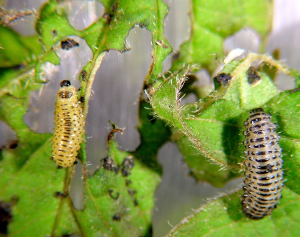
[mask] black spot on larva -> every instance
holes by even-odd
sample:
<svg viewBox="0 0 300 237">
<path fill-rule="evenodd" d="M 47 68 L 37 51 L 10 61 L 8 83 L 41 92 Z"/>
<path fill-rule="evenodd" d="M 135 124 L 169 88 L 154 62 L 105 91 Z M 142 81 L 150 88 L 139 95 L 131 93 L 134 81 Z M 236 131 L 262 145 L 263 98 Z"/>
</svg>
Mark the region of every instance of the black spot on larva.
<svg viewBox="0 0 300 237">
<path fill-rule="evenodd" d="M 219 73 L 218 75 L 213 78 L 222 85 L 227 85 L 231 79 L 232 78 L 231 74 L 227 73 Z"/>
<path fill-rule="evenodd" d="M 276 125 L 271 120 L 271 116 L 267 114 L 261 109 L 257 109 L 250 112 L 250 115 L 248 119 L 245 123 L 247 136 L 245 141 L 247 158 L 246 165 L 247 169 L 245 173 L 244 188 L 244 194 L 242 198 L 242 204 L 244 213 L 249 217 L 253 219 L 260 219 L 267 215 L 271 215 L 272 210 L 276 207 L 281 196 L 280 192 L 283 186 L 283 175 L 282 168 L 281 149 L 278 144 L 279 138 L 275 131 Z M 274 156 L 275 153 L 279 155 Z"/>
<path fill-rule="evenodd" d="M 63 193 L 58 191 L 56 192 L 55 193 L 55 197 L 60 198 L 64 198 L 67 196 Z"/>
<path fill-rule="evenodd" d="M 64 50 L 68 50 L 74 47 L 79 47 L 79 43 L 72 39 L 68 38 L 65 40 L 61 41 L 61 48 Z"/>
<path fill-rule="evenodd" d="M 53 38 L 54 37 L 58 36 L 57 35 L 57 32 L 54 28 L 52 31 Z"/>
<path fill-rule="evenodd" d="M 134 199 L 134 206 L 138 206 L 138 202 L 137 199 Z"/>
<path fill-rule="evenodd" d="M 258 82 L 258 80 L 259 82 L 261 78 L 258 72 L 255 68 L 256 67 L 250 67 L 247 73 L 247 76 L 249 84 L 254 84 Z"/>
<path fill-rule="evenodd" d="M 121 219 L 121 218 L 120 214 L 117 213 L 113 215 L 112 220 L 115 221 L 120 221 Z"/>
<path fill-rule="evenodd" d="M 109 189 L 109 194 L 112 199 L 117 200 L 118 199 L 120 194 L 118 193 L 120 192 L 117 192 L 114 194 L 113 195 L 114 191 L 113 189 Z"/>
<path fill-rule="evenodd" d="M 82 78 L 82 81 L 85 81 L 86 80 L 87 72 L 86 70 L 82 70 L 80 74 Z"/>
</svg>

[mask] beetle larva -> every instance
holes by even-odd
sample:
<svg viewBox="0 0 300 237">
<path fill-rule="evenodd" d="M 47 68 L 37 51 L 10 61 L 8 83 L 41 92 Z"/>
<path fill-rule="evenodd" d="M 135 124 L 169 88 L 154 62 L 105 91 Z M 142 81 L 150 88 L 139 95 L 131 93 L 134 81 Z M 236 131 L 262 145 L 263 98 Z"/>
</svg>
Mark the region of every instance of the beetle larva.
<svg viewBox="0 0 300 237">
<path fill-rule="evenodd" d="M 57 164 L 62 167 L 66 168 L 73 165 L 76 159 L 77 153 L 80 147 L 80 143 L 82 142 L 83 138 L 85 121 L 83 116 L 82 109 L 79 104 L 75 87 L 70 84 L 70 81 L 65 80 L 60 83 L 61 88 L 58 93 L 55 111 L 55 121 L 54 134 L 52 146 L 53 153 L 53 157 Z"/>
<path fill-rule="evenodd" d="M 260 219 L 267 215 L 269 216 L 278 203 L 281 196 L 281 192 L 283 185 L 283 177 L 281 151 L 279 144 L 279 137 L 276 132 L 277 125 L 271 122 L 271 115 L 267 114 L 261 109 L 257 109 L 250 112 L 250 116 L 245 123 L 246 129 L 244 133 L 246 139 L 244 143 L 246 147 L 245 153 L 246 157 L 246 168 L 244 184 L 244 193 L 242 199 L 243 210 L 247 216 L 253 219 Z"/>
</svg>

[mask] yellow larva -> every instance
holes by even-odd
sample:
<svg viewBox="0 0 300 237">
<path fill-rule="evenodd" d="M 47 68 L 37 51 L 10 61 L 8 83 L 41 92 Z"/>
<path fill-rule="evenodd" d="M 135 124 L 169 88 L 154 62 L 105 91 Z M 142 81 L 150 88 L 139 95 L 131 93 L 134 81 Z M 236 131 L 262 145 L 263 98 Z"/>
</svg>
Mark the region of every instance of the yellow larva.
<svg viewBox="0 0 300 237">
<path fill-rule="evenodd" d="M 83 139 L 85 120 L 82 111 L 82 109 L 79 104 L 75 87 L 70 84 L 70 81 L 65 80 L 60 83 L 61 88 L 58 93 L 55 111 L 55 117 L 54 124 L 55 122 L 53 142 L 52 144 L 53 158 L 60 167 L 66 168 L 72 166 L 76 160 L 77 152 Z"/>
<path fill-rule="evenodd" d="M 283 177 L 281 151 L 279 144 L 279 137 L 276 132 L 276 124 L 271 122 L 271 115 L 267 114 L 261 109 L 257 109 L 250 112 L 250 116 L 245 123 L 246 129 L 244 134 L 246 138 L 245 143 L 246 149 L 245 153 L 246 157 L 246 162 L 245 162 L 247 169 L 245 173 L 244 188 L 244 194 L 242 198 L 242 202 L 243 210 L 247 216 L 253 219 L 260 219 L 267 215 L 269 216 L 278 203 L 281 196 L 281 192 L 283 185 Z"/>
</svg>

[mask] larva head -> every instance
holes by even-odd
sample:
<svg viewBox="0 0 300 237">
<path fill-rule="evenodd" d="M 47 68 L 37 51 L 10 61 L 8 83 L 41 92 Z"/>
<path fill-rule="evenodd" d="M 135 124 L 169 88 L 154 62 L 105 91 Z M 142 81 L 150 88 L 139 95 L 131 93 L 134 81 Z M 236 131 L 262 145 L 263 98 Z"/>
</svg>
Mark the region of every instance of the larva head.
<svg viewBox="0 0 300 237">
<path fill-rule="evenodd" d="M 69 87 L 71 84 L 69 80 L 64 80 L 60 82 L 60 87 Z"/>
<path fill-rule="evenodd" d="M 76 99 L 77 101 L 77 96 L 75 87 L 71 85 L 70 81 L 68 80 L 62 80 L 60 84 L 61 87 L 58 93 L 58 99 L 74 100 Z"/>
</svg>

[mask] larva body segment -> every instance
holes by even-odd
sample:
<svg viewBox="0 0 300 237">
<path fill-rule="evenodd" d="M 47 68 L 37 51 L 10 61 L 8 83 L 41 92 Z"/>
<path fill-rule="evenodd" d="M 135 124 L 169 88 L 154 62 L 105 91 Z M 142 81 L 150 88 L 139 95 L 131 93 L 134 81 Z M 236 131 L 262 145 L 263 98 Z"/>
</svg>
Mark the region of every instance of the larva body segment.
<svg viewBox="0 0 300 237">
<path fill-rule="evenodd" d="M 60 166 L 64 168 L 69 167 L 73 165 L 75 161 L 77 156 L 77 152 L 83 139 L 85 120 L 83 115 L 82 110 L 78 102 L 76 90 L 74 86 L 70 85 L 70 81 L 65 80 L 61 82 L 61 87 L 58 93 L 55 112 L 55 121 L 54 134 L 52 146 L 53 156 L 55 162 Z"/>
<path fill-rule="evenodd" d="M 245 123 L 246 129 L 244 133 L 246 139 L 244 143 L 246 147 L 245 153 L 246 157 L 246 163 L 245 161 L 246 168 L 244 184 L 244 194 L 242 198 L 242 204 L 244 213 L 249 217 L 253 219 L 260 219 L 267 215 L 269 216 L 278 203 L 281 196 L 281 192 L 283 185 L 283 177 L 281 151 L 279 144 L 279 137 L 276 132 L 277 125 L 271 122 L 271 116 L 267 114 L 261 109 L 257 109 L 250 112 L 250 116 Z"/>
</svg>

